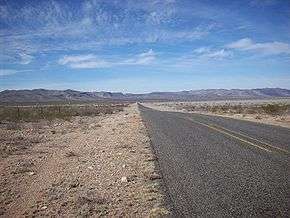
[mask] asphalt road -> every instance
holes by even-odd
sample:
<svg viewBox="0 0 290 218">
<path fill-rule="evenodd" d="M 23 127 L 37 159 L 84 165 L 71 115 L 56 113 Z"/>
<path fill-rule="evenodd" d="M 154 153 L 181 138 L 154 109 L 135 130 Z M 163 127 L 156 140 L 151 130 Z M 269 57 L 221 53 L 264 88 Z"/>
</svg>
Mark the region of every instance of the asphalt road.
<svg viewBox="0 0 290 218">
<path fill-rule="evenodd" d="M 251 216 L 258 217 L 290 217 L 290 195 L 290 129 L 227 118 L 195 114 L 171 112 L 163 112 L 147 108 L 139 105 L 140 112 L 151 138 L 153 148 L 158 160 L 159 169 L 163 177 L 165 189 L 169 202 L 173 209 L 173 217 L 247 217 Z"/>
</svg>

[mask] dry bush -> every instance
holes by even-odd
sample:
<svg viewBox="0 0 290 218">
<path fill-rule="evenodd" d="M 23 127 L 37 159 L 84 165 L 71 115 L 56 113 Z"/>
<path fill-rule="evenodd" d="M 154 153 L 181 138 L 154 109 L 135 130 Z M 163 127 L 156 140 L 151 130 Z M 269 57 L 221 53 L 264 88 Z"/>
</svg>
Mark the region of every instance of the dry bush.
<svg viewBox="0 0 290 218">
<path fill-rule="evenodd" d="M 185 105 L 180 107 L 182 108 L 180 109 L 184 109 L 188 111 L 195 111 L 196 107 L 197 106 L 191 105 Z"/>
<path fill-rule="evenodd" d="M 289 110 L 290 106 L 290 105 L 272 104 L 269 104 L 265 105 L 261 106 L 261 107 L 266 114 L 275 115 L 282 115 L 284 114 Z"/>
<path fill-rule="evenodd" d="M 29 121 L 50 120 L 57 119 L 70 120 L 74 116 L 97 116 L 101 114 L 112 114 L 123 110 L 124 107 L 128 106 L 128 104 L 102 104 L 96 105 L 90 104 L 92 105 L 70 105 L 36 106 L 16 107 L 10 106 L 0 107 L 0 121 Z"/>
<path fill-rule="evenodd" d="M 229 113 L 234 114 L 243 114 L 244 117 L 245 115 L 246 114 L 250 114 L 257 115 L 259 118 L 259 115 L 264 114 L 275 116 L 280 115 L 284 115 L 290 111 L 290 105 L 288 104 L 279 104 L 277 103 L 260 105 L 254 104 L 244 105 L 240 104 L 232 105 L 229 103 L 224 103 L 226 104 L 219 105 L 215 105 L 205 104 L 197 106 L 191 105 L 179 105 L 179 109 L 184 109 L 188 111 L 203 111 L 208 112 L 225 114 Z"/>
<path fill-rule="evenodd" d="M 263 118 L 259 115 L 258 115 L 254 118 L 260 120 Z"/>
</svg>

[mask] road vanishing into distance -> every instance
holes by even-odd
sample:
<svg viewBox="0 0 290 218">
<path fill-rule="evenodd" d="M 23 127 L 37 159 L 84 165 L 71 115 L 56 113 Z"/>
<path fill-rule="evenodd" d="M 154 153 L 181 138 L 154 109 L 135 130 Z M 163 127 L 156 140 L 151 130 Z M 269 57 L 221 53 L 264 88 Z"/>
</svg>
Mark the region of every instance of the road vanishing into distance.
<svg viewBox="0 0 290 218">
<path fill-rule="evenodd" d="M 290 155 L 290 129 L 221 117 L 187 113 L 158 111 L 139 105 L 142 118 L 148 130 L 153 148 L 158 160 L 159 170 L 162 175 L 168 202 L 172 208 L 174 217 L 194 217 L 198 216 L 207 217 L 248 217 L 252 216 L 259 217 L 290 217 L 290 169 L 289 165 Z"/>
</svg>

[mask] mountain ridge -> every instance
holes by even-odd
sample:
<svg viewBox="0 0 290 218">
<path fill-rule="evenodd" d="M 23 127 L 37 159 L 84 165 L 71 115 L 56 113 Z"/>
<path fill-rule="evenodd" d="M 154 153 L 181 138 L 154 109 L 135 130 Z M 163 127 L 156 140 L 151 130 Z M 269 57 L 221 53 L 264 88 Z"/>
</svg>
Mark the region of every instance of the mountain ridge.
<svg viewBox="0 0 290 218">
<path fill-rule="evenodd" d="M 87 91 L 78 91 L 70 89 L 62 90 L 35 89 L 29 90 L 30 89 L 18 90 L 5 90 L 0 92 L 0 102 L 4 103 L 43 102 L 50 102 L 77 101 L 81 102 L 117 100 L 137 101 L 154 100 L 165 100 L 172 101 L 177 100 L 182 101 L 217 100 L 262 99 L 273 98 L 290 97 L 290 90 L 279 88 L 259 88 L 255 89 L 211 89 L 189 90 L 170 92 L 155 92 L 140 94 L 116 92 L 96 91 L 89 92 Z"/>
</svg>

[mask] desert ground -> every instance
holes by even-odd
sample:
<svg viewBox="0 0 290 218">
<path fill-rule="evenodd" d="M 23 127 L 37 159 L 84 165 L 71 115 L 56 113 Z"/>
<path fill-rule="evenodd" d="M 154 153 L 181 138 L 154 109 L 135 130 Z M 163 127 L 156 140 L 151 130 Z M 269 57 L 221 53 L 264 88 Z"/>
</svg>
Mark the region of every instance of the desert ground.
<svg viewBox="0 0 290 218">
<path fill-rule="evenodd" d="M 0 183 L 1 190 L 0 205 L 0 217 L 31 217 L 52 216 L 63 217 L 90 216 L 97 217 L 101 216 L 112 217 L 156 217 L 168 214 L 168 210 L 164 207 L 164 197 L 161 186 L 162 186 L 156 163 L 156 159 L 151 149 L 150 142 L 143 124 L 136 104 L 118 105 L 117 110 L 105 110 L 99 113 L 81 113 L 68 117 L 59 116 L 54 117 L 50 114 L 49 119 L 36 117 L 17 121 L 13 120 L 13 116 L 19 116 L 6 111 L 6 117 L 2 116 L 0 126 L 0 170 L 1 174 Z"/>
<path fill-rule="evenodd" d="M 143 116 L 137 104 L 127 103 L 68 105 L 8 106 L 0 106 L 0 164 L 1 177 L 0 182 L 1 191 L 0 204 L 0 217 L 39 217 L 43 216 L 74 217 L 90 216 L 95 217 L 161 217 L 169 215 L 176 211 L 168 200 L 168 193 L 170 185 L 177 183 L 176 188 L 185 174 L 180 173 L 180 180 L 173 179 L 176 175 L 166 178 L 167 172 L 171 167 L 163 167 L 169 163 L 167 153 L 162 153 L 157 145 L 164 143 L 163 149 L 178 138 L 181 142 L 183 132 L 177 133 L 179 128 L 185 128 L 188 123 L 183 123 L 179 125 L 163 125 L 162 119 L 168 115 L 159 111 L 166 111 L 185 112 L 189 120 L 194 112 L 199 120 L 198 114 L 213 115 L 276 125 L 290 128 L 290 99 L 277 99 L 273 100 L 185 102 L 165 102 L 141 103 L 149 108 L 143 110 Z M 170 116 L 163 121 L 185 122 Z M 205 144 L 212 144 L 215 139 L 209 140 L 214 135 L 209 135 Z M 179 153 L 172 155 L 174 162 Z M 186 131 L 192 132 L 192 125 Z M 187 143 L 188 136 L 184 135 L 184 139 Z M 172 134 L 162 134 L 173 130 Z M 200 134 L 210 134 L 209 130 Z M 150 108 L 159 110 L 150 112 Z M 229 142 L 231 146 L 237 142 Z M 181 157 L 181 165 L 185 163 Z M 197 139 L 189 141 L 195 143 Z M 156 116 L 152 121 L 151 116 Z M 165 140 L 160 140 L 161 135 Z M 169 135 L 172 139 L 168 140 Z"/>
<path fill-rule="evenodd" d="M 196 113 L 220 116 L 243 120 L 246 120 L 255 122 L 268 124 L 281 126 L 285 127 L 290 128 L 290 98 L 285 98 L 283 99 L 277 99 L 255 100 L 240 100 L 218 101 L 208 101 L 186 102 L 162 102 L 146 103 L 143 105 L 152 108 L 163 111 L 170 111 L 192 113 Z"/>
</svg>

